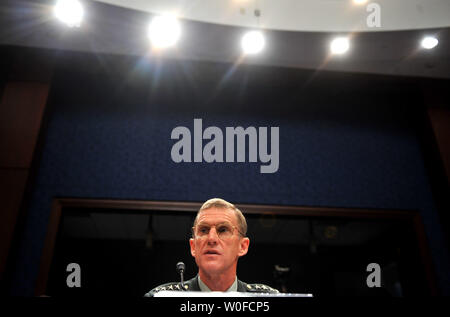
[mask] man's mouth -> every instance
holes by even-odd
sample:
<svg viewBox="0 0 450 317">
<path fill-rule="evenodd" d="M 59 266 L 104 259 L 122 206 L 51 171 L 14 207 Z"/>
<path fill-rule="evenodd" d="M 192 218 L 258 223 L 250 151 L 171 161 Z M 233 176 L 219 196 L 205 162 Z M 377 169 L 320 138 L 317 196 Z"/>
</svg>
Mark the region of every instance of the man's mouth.
<svg viewBox="0 0 450 317">
<path fill-rule="evenodd" d="M 203 253 L 206 255 L 220 255 L 220 253 L 218 251 L 214 250 L 207 250 Z"/>
</svg>

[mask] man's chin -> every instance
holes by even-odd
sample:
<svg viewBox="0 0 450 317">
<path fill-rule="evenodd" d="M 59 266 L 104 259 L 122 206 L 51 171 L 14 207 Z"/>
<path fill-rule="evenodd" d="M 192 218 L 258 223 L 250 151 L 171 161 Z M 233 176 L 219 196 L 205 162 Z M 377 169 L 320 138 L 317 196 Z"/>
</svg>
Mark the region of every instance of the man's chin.
<svg viewBox="0 0 450 317">
<path fill-rule="evenodd" d="M 210 273 L 221 272 L 219 271 L 223 270 L 223 263 L 220 262 L 220 261 L 212 259 L 208 259 L 203 261 L 202 266 L 204 270 Z"/>
</svg>

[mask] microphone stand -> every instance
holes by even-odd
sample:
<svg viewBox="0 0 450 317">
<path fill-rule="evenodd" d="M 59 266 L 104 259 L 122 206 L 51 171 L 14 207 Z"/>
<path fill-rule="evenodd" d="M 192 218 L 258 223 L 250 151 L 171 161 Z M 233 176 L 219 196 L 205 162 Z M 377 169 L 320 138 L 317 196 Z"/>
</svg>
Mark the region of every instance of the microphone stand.
<svg viewBox="0 0 450 317">
<path fill-rule="evenodd" d="M 180 274 L 181 284 L 183 288 L 184 286 L 184 276 L 185 264 L 182 262 L 178 262 L 176 266 L 176 268 L 177 272 Z"/>
</svg>

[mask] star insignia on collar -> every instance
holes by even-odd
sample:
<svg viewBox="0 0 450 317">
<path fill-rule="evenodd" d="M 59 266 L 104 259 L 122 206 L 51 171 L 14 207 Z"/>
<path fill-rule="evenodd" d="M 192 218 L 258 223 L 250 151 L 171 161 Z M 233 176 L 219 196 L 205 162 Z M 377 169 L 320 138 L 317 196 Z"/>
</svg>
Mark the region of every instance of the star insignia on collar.
<svg viewBox="0 0 450 317">
<path fill-rule="evenodd" d="M 247 284 L 247 288 L 250 289 L 252 288 L 251 285 Z"/>
<path fill-rule="evenodd" d="M 171 285 L 169 285 L 168 288 L 168 290 L 173 290 L 173 286 Z"/>
</svg>

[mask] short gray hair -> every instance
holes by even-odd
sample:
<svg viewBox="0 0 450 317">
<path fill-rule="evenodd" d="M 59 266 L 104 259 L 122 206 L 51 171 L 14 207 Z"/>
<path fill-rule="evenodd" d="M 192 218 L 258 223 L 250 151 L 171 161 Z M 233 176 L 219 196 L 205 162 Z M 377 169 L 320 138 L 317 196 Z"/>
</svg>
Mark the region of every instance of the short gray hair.
<svg viewBox="0 0 450 317">
<path fill-rule="evenodd" d="M 244 238 L 247 233 L 247 223 L 245 218 L 242 212 L 234 205 L 220 198 L 213 198 L 208 200 L 202 205 L 197 213 L 196 217 L 194 221 L 194 228 L 198 222 L 199 214 L 203 211 L 211 208 L 215 208 L 228 209 L 233 210 L 236 216 L 238 227 L 239 232 Z"/>
</svg>

